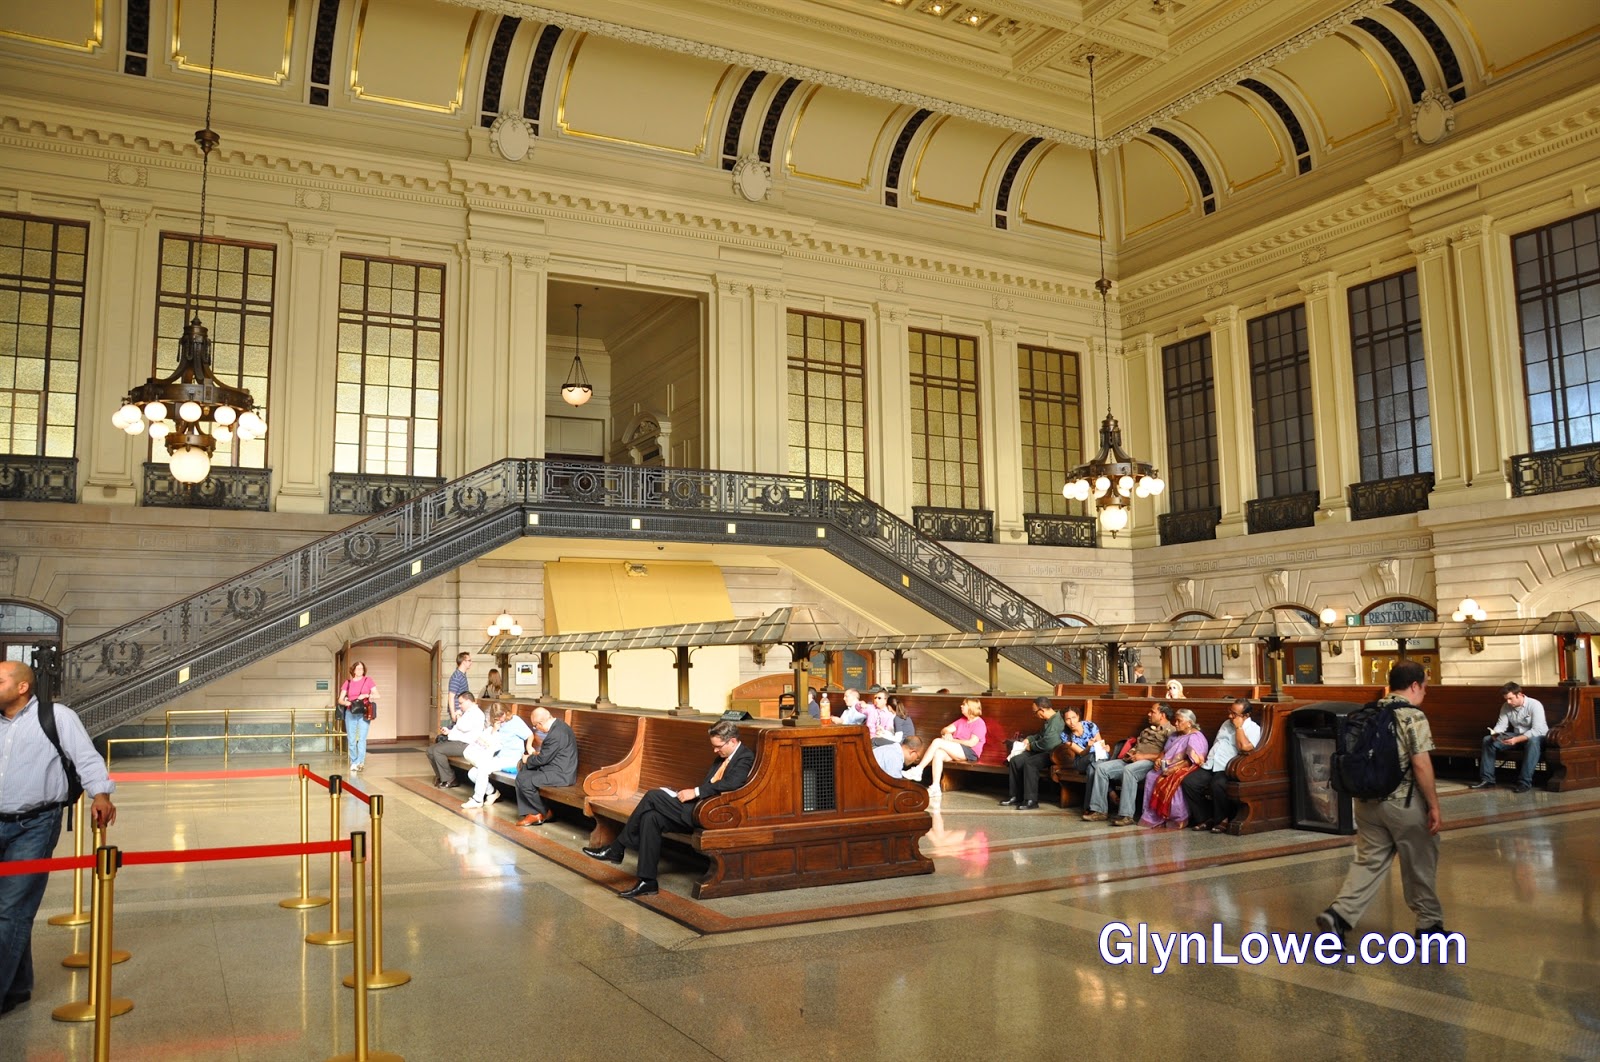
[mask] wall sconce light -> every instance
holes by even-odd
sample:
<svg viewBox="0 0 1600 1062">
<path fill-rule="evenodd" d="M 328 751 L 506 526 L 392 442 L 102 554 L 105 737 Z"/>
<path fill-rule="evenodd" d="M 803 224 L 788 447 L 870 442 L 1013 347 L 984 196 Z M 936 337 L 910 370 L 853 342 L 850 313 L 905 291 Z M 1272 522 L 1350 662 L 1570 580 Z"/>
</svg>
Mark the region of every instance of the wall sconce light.
<svg viewBox="0 0 1600 1062">
<path fill-rule="evenodd" d="M 1466 641 L 1470 652 L 1474 654 L 1483 652 L 1485 648 L 1484 637 L 1474 633 L 1473 624 L 1487 620 L 1487 614 L 1474 599 L 1468 597 L 1463 599 L 1451 616 L 1454 622 L 1465 623 L 1467 627 Z"/>
<path fill-rule="evenodd" d="M 1324 607 L 1319 614 L 1319 628 L 1324 632 L 1332 630 L 1335 626 L 1339 618 L 1339 613 L 1331 607 Z M 1342 641 L 1329 640 L 1324 637 L 1324 645 L 1330 655 L 1335 656 L 1342 655 L 1343 649 Z"/>
<path fill-rule="evenodd" d="M 491 639 L 501 634 L 510 634 L 514 636 L 519 636 L 524 632 L 521 626 L 508 612 L 504 611 L 487 628 L 487 634 Z"/>
<path fill-rule="evenodd" d="M 1224 650 L 1227 656 L 1231 659 L 1236 659 L 1240 657 L 1242 650 L 1239 643 L 1227 643 Z"/>
</svg>

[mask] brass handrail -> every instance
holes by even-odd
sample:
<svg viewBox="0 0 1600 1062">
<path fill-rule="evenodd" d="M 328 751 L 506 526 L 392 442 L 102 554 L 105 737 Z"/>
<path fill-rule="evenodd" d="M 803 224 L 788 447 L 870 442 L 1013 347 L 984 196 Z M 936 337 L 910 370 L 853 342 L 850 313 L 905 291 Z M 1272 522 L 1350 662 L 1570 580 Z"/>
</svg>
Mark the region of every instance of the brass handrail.
<svg viewBox="0 0 1600 1062">
<path fill-rule="evenodd" d="M 169 709 L 164 714 L 164 734 L 158 737 L 135 737 L 107 738 L 106 743 L 107 769 L 111 767 L 113 746 L 119 743 L 163 743 L 163 765 L 170 768 L 170 745 L 175 742 L 206 741 L 222 741 L 225 768 L 230 760 L 230 741 L 234 739 L 288 739 L 290 760 L 296 757 L 296 737 L 336 741 L 335 750 L 345 741 L 344 731 L 333 726 L 334 716 L 341 710 L 332 706 L 312 709 L 287 708 Z M 288 713 L 290 730 L 286 733 L 262 733 L 232 734 L 230 726 L 233 717 L 271 714 L 280 716 Z M 219 735 L 172 735 L 173 716 L 222 716 L 222 731 Z M 306 712 L 322 715 L 321 731 L 302 732 L 297 729 L 299 715 Z"/>
</svg>

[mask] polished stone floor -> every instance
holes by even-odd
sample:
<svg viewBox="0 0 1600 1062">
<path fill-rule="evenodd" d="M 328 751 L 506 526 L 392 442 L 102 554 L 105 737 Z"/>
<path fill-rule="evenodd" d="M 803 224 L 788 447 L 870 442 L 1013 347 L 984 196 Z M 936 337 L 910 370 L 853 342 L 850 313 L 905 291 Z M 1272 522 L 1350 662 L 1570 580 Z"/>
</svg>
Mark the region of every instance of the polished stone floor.
<svg viewBox="0 0 1600 1062">
<path fill-rule="evenodd" d="M 694 904 L 687 897 L 696 869 L 686 861 L 663 868 L 669 904 L 658 911 L 617 898 L 617 882 L 577 874 L 540 851 L 575 850 L 584 837 L 574 822 L 516 831 L 507 802 L 473 813 L 406 786 L 427 772 L 418 752 L 372 754 L 362 788 L 384 794 L 385 966 L 411 972 L 412 983 L 370 995 L 371 1046 L 415 1060 L 518 1058 L 695 1060 L 1061 1058 L 1527 1059 L 1600 1058 L 1600 792 L 1515 794 L 1447 788 L 1440 881 L 1448 923 L 1467 940 L 1466 965 L 1200 965 L 1110 965 L 1098 946 L 1105 926 L 1118 921 L 1163 933 L 1221 928 L 1226 953 L 1236 956 L 1246 933 L 1303 933 L 1337 888 L 1349 860 L 1348 842 L 1290 830 L 1246 839 L 1090 825 L 1063 811 L 1008 812 L 985 794 L 949 794 L 926 844 L 939 869 L 933 876 Z M 134 955 L 115 970 L 114 992 L 136 1006 L 111 1024 L 114 1059 L 320 1059 L 353 1050 L 353 994 L 341 986 L 354 949 L 306 945 L 304 934 L 328 927 L 328 910 L 284 911 L 276 901 L 297 892 L 297 860 L 126 866 L 116 881 L 116 944 Z M 131 852 L 294 841 L 299 833 L 294 780 L 233 777 L 221 780 L 124 782 L 110 841 Z M 53 1022 L 51 1007 L 86 995 L 86 974 L 59 966 L 61 956 L 88 946 L 88 931 L 47 926 L 42 918 L 71 908 L 70 876 L 55 875 L 35 930 L 35 1000 L 0 1020 L 0 1060 L 92 1059 L 92 1026 Z M 1361 928 L 1389 933 L 1411 929 L 1396 874 Z M 327 799 L 313 797 L 313 838 L 327 837 Z M 363 805 L 345 797 L 345 829 L 365 826 Z M 313 892 L 326 890 L 326 859 L 313 860 Z M 216 761 L 182 759 L 184 771 L 221 767 Z M 234 758 L 234 768 L 273 766 L 260 757 Z M 310 758 L 314 770 L 337 769 L 333 758 Z"/>
</svg>

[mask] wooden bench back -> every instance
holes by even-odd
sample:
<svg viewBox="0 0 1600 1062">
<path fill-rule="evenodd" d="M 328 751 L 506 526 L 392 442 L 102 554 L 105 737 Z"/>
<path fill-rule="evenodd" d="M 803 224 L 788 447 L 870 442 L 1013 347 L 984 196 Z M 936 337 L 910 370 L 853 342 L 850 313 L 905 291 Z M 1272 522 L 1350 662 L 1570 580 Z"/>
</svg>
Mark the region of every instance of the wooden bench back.
<svg viewBox="0 0 1600 1062">
<path fill-rule="evenodd" d="M 696 719 L 652 716 L 643 718 L 644 727 L 640 752 L 640 767 L 636 788 L 640 792 L 663 786 L 679 790 L 699 784 L 714 755 L 708 739 L 709 722 Z"/>
<path fill-rule="evenodd" d="M 1184 686 L 1185 697 L 1189 699 L 1231 699 L 1241 696 L 1257 701 L 1270 692 L 1270 686 L 1260 685 L 1221 683 L 1191 683 L 1180 678 Z M 1135 684 L 1122 683 L 1119 687 L 1120 699 L 1145 699 L 1164 700 L 1166 696 L 1165 681 Z M 1106 697 L 1107 684 L 1060 683 L 1055 686 L 1055 696 L 1069 699 L 1085 699 Z"/>
<path fill-rule="evenodd" d="M 579 779 L 596 770 L 623 762 L 637 742 L 642 722 L 641 717 L 594 710 L 569 709 L 564 713 L 573 730 L 578 752 L 578 775 Z"/>
</svg>

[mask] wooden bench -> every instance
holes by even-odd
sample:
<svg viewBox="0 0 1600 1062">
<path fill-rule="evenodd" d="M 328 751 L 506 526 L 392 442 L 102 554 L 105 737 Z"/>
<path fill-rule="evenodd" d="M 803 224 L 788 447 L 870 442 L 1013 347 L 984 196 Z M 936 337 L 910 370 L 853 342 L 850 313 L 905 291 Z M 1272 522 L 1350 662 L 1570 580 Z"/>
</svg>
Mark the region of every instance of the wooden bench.
<svg viewBox="0 0 1600 1062">
<path fill-rule="evenodd" d="M 919 841 L 931 826 L 924 787 L 887 775 L 878 765 L 863 727 L 782 728 L 742 725 L 739 739 L 753 747 L 756 756 L 748 783 L 735 791 L 708 798 L 697 807 L 698 830 L 664 835 L 709 859 L 709 870 L 694 886 L 695 899 L 929 873 L 934 864 L 920 853 Z M 590 841 L 593 848 L 612 842 L 645 792 L 654 787 L 685 788 L 699 782 L 712 759 L 705 720 L 644 716 L 641 739 L 625 760 L 585 777 L 588 807 L 597 822 Z"/>
<path fill-rule="evenodd" d="M 1461 769 L 1473 779 L 1477 779 L 1483 739 L 1496 720 L 1503 702 L 1498 687 L 1430 686 L 1422 708 L 1428 718 L 1435 745 L 1434 760 L 1456 761 L 1450 769 Z M 1569 690 L 1561 687 L 1525 687 L 1523 692 L 1544 704 L 1547 721 L 1553 732 L 1559 726 L 1568 724 Z M 1560 745 L 1547 736 L 1541 749 L 1541 760 L 1545 767 L 1542 782 L 1543 788 L 1560 788 L 1564 774 Z M 1520 760 L 1523 753 L 1519 751 L 1500 753 L 1501 757 Z M 1541 784 L 1540 774 L 1535 773 L 1535 785 Z"/>
<path fill-rule="evenodd" d="M 1179 677 L 1184 686 L 1185 699 L 1218 700 L 1231 700 L 1236 697 L 1246 697 L 1255 703 L 1270 692 L 1270 686 L 1262 685 L 1214 683 L 1194 684 Z M 1119 683 L 1119 699 L 1166 700 L 1165 680 L 1135 684 Z M 1056 685 L 1056 697 L 1071 699 L 1093 699 L 1107 696 L 1107 684 L 1061 683 Z"/>
</svg>

